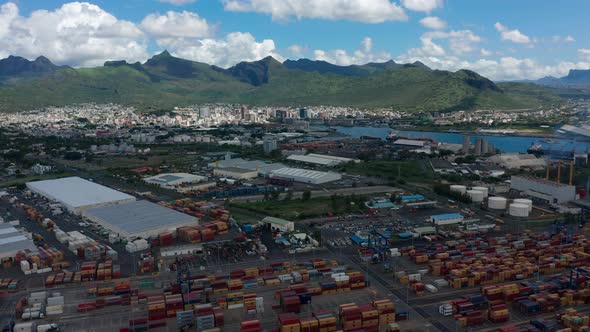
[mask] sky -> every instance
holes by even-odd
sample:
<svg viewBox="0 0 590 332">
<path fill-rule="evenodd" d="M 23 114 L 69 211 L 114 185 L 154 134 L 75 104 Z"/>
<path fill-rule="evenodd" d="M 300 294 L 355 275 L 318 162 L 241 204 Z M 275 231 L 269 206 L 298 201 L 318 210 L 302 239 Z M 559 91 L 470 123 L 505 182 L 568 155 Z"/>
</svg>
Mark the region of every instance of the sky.
<svg viewBox="0 0 590 332">
<path fill-rule="evenodd" d="M 0 59 L 15 54 L 31 60 L 43 55 L 57 64 L 78 67 L 100 66 L 107 60 L 143 61 L 166 49 L 175 56 L 228 68 L 241 61 L 255 61 L 270 55 L 279 60 L 307 58 L 326 61 L 340 65 L 360 64 L 392 60 L 403 63 L 420 61 L 432 68 L 447 70 L 470 69 L 495 80 L 537 79 L 545 76 L 564 77 L 570 69 L 590 69 L 590 19 L 590 0 L 566 0 L 557 2 L 548 0 L 259 0 L 96 0 L 89 2 L 74 2 L 58 0 L 15 0 L 8 2 L 0 1 Z"/>
</svg>

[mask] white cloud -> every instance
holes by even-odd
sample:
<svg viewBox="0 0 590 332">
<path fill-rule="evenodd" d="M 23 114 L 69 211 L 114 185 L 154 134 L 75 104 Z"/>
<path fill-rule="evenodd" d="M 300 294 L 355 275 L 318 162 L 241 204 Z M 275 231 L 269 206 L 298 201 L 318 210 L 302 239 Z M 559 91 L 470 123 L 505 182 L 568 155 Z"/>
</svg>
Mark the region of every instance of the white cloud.
<svg viewBox="0 0 590 332">
<path fill-rule="evenodd" d="M 307 0 L 223 0 L 225 10 L 240 12 L 257 12 L 271 15 L 274 20 L 287 20 L 292 17 L 299 19 L 303 18 L 337 20 L 344 20 L 357 21 L 367 23 L 381 23 L 387 21 L 406 21 L 408 18 L 404 10 L 397 4 L 389 0 L 315 0 L 311 1 Z"/>
<path fill-rule="evenodd" d="M 371 51 L 373 47 L 372 39 L 369 37 L 365 37 L 362 42 L 362 51 L 366 53 L 372 52 Z"/>
<path fill-rule="evenodd" d="M 207 37 L 211 35 L 213 29 L 206 20 L 191 12 L 185 11 L 181 12 L 169 11 L 165 15 L 155 14 L 150 14 L 143 19 L 140 25 L 145 32 L 156 38 L 198 38 Z"/>
<path fill-rule="evenodd" d="M 443 7 L 443 0 L 401 0 L 402 5 L 406 8 L 413 11 L 418 11 L 429 12 L 437 8 Z"/>
<path fill-rule="evenodd" d="M 307 50 L 305 47 L 300 45 L 299 45 L 296 44 L 292 45 L 287 48 L 287 54 L 288 52 L 290 58 L 298 59 L 303 58 L 305 53 Z"/>
<path fill-rule="evenodd" d="M 178 6 L 184 5 L 187 4 L 196 2 L 196 0 L 158 0 L 159 2 L 168 3 Z"/>
<path fill-rule="evenodd" d="M 578 53 L 579 57 L 585 61 L 586 61 L 590 62 L 590 49 L 578 49 Z"/>
<path fill-rule="evenodd" d="M 564 40 L 566 42 L 575 42 L 575 39 L 571 36 L 569 35 L 565 37 Z"/>
<path fill-rule="evenodd" d="M 365 37 L 361 43 L 360 48 L 354 51 L 350 55 L 346 50 L 340 49 L 331 50 L 327 51 L 319 49 L 314 51 L 314 59 L 328 62 L 339 65 L 346 66 L 355 64 L 359 65 L 371 62 L 383 62 L 391 60 L 391 54 L 384 52 L 372 53 L 372 41 L 369 37 Z"/>
<path fill-rule="evenodd" d="M 63 5 L 53 11 L 41 10 L 34 11 L 27 17 L 20 16 L 17 5 L 13 3 L 6 3 L 0 7 L 0 56 L 4 57 L 10 54 L 18 55 L 31 59 L 43 55 L 59 64 L 67 64 L 75 66 L 93 66 L 102 64 L 105 60 L 120 59 L 125 59 L 133 61 L 144 60 L 147 56 L 147 43 L 141 30 L 132 22 L 120 20 L 92 3 L 72 2 Z"/>
<path fill-rule="evenodd" d="M 420 38 L 422 46 L 419 48 L 413 48 L 408 50 L 407 54 L 413 57 L 418 57 L 441 56 L 447 54 L 443 46 L 435 42 L 435 40 L 446 40 L 451 53 L 460 55 L 473 52 L 477 49 L 476 45 L 481 42 L 481 38 L 470 30 L 454 30 L 449 32 L 437 31 L 432 31 L 424 33 Z"/>
<path fill-rule="evenodd" d="M 529 44 L 533 40 L 526 35 L 522 33 L 517 29 L 511 30 L 507 27 L 503 25 L 499 22 L 496 22 L 494 26 L 497 31 L 500 32 L 502 40 L 506 40 L 515 43 Z"/>
<path fill-rule="evenodd" d="M 258 43 L 254 36 L 249 33 L 237 32 L 227 34 L 224 39 L 167 39 L 159 41 L 159 45 L 167 48 L 176 56 L 226 68 L 242 61 L 252 61 L 259 60 L 268 56 L 272 56 L 276 59 L 282 62 L 284 58 L 277 51 L 273 40 L 266 39 Z"/>
<path fill-rule="evenodd" d="M 492 52 L 483 48 L 481 48 L 480 51 L 480 55 L 486 57 L 492 55 Z"/>
<path fill-rule="evenodd" d="M 438 17 L 433 16 L 429 16 L 424 18 L 419 21 L 422 25 L 430 29 L 439 30 L 446 29 L 447 27 L 447 22 L 443 20 Z"/>
</svg>

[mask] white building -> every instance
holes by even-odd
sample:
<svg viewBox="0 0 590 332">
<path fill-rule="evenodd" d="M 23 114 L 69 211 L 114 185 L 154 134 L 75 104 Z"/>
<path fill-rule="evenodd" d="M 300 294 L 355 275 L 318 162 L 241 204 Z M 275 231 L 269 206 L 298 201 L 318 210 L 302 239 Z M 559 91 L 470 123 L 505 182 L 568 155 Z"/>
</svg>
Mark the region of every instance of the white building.
<svg viewBox="0 0 590 332">
<path fill-rule="evenodd" d="M 78 177 L 68 177 L 59 179 L 31 182 L 26 183 L 28 189 L 51 200 L 62 204 L 71 212 L 75 214 L 80 214 L 85 210 L 94 207 L 131 202 L 136 201 L 135 197 Z"/>
<path fill-rule="evenodd" d="M 431 216 L 431 218 L 432 222 L 436 225 L 448 225 L 462 223 L 464 219 L 464 216 L 460 214 L 456 213 L 451 213 L 447 214 L 435 215 Z"/>
<path fill-rule="evenodd" d="M 313 184 L 321 184 L 336 181 L 341 179 L 341 175 L 339 173 L 329 172 L 325 172 L 309 170 L 305 169 L 291 168 L 287 167 L 271 171 L 270 174 L 271 177 L 275 177 L 293 180 L 293 181 L 298 182 Z"/>
<path fill-rule="evenodd" d="M 291 232 L 295 230 L 294 224 L 292 221 L 288 221 L 283 219 L 276 218 L 268 216 L 269 217 L 265 217 L 262 221 L 266 224 L 269 224 L 272 230 L 276 230 L 282 232 Z"/>
<path fill-rule="evenodd" d="M 511 176 L 511 190 L 516 190 L 528 196 L 551 203 L 564 203 L 576 200 L 576 190 L 575 186 L 564 184 L 559 184 L 559 183 L 541 178 L 537 178 L 532 176 Z"/>
<path fill-rule="evenodd" d="M 353 162 L 357 163 L 361 160 L 335 156 L 316 154 L 308 154 L 306 155 L 291 155 L 287 158 L 288 160 L 323 166 L 328 166 L 330 167 L 346 163 Z"/>
<path fill-rule="evenodd" d="M 14 258 L 18 251 L 22 251 L 28 249 L 32 251 L 36 251 L 36 248 L 29 234 L 26 233 L 17 229 L 11 225 L 2 223 L 0 226 L 0 259 L 9 258 Z"/>
<path fill-rule="evenodd" d="M 213 174 L 219 177 L 224 177 L 241 180 L 246 179 L 250 179 L 258 177 L 258 171 L 240 168 L 230 167 L 226 168 L 215 168 Z"/>
<path fill-rule="evenodd" d="M 503 168 L 508 169 L 517 169 L 521 168 L 538 169 L 542 169 L 546 167 L 546 162 L 544 159 L 538 158 L 534 155 L 530 154 L 507 153 L 491 156 L 487 161 Z"/>
<path fill-rule="evenodd" d="M 170 189 L 177 189 L 178 187 L 185 186 L 195 183 L 203 182 L 208 180 L 208 177 L 185 173 L 164 173 L 152 177 L 144 178 L 144 182 L 151 184 L 158 185 L 163 188 Z"/>
</svg>

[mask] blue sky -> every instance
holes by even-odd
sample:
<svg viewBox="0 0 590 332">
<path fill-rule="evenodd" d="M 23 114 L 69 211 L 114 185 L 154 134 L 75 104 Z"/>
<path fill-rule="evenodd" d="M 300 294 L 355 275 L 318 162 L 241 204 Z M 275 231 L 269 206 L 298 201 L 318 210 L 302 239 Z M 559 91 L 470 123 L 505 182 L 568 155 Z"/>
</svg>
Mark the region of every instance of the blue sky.
<svg viewBox="0 0 590 332">
<path fill-rule="evenodd" d="M 75 66 L 95 66 L 111 59 L 142 61 L 164 49 L 181 57 L 226 67 L 241 61 L 253 61 L 269 55 L 281 60 L 305 57 L 346 65 L 393 59 L 398 62 L 421 61 L 434 68 L 450 70 L 468 68 L 496 80 L 563 76 L 572 68 L 590 69 L 590 36 L 586 33 L 590 27 L 586 16 L 590 11 L 590 1 L 576 0 L 556 2 L 545 0 L 505 0 L 485 1 L 463 0 L 168 0 L 99 0 L 82 3 L 65 1 L 23 0 L 8 2 L 0 2 L 0 56 L 20 55 L 31 59 L 43 54 L 57 63 Z"/>
</svg>

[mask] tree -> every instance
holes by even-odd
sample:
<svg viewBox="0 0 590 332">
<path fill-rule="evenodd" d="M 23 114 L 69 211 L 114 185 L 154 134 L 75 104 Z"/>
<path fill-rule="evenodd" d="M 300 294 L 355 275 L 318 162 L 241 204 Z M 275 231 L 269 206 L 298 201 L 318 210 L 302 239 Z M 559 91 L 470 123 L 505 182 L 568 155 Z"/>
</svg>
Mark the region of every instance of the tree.
<svg viewBox="0 0 590 332">
<path fill-rule="evenodd" d="M 278 191 L 273 191 L 271 194 L 271 199 L 274 201 L 278 200 L 279 196 L 280 196 L 280 192 Z"/>
<path fill-rule="evenodd" d="M 264 195 L 264 201 L 268 201 L 270 197 L 269 193 L 267 192 L 265 192 Z"/>
<path fill-rule="evenodd" d="M 311 198 L 311 191 L 307 190 L 305 190 L 302 195 L 302 200 L 305 201 L 310 200 Z"/>
</svg>

